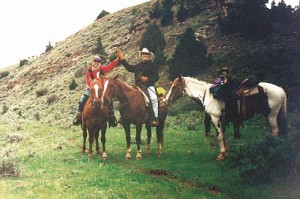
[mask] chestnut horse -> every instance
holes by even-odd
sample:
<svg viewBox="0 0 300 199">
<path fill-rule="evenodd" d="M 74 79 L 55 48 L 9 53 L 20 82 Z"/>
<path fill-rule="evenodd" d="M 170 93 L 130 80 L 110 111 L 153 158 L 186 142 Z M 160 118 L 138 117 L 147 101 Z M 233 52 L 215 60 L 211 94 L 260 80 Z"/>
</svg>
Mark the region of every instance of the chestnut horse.
<svg viewBox="0 0 300 199">
<path fill-rule="evenodd" d="M 222 115 L 222 101 L 215 98 L 209 90 L 212 84 L 189 77 L 179 77 L 174 80 L 171 88 L 168 93 L 166 99 L 167 103 L 173 102 L 182 97 L 185 93 L 193 99 L 198 99 L 195 101 L 201 102 L 205 110 L 211 117 L 212 122 L 214 125 L 218 133 L 218 138 L 220 149 L 220 153 L 216 160 L 223 160 L 228 154 L 228 148 L 226 142 L 225 134 L 222 129 L 221 117 Z M 263 89 L 266 94 L 268 103 L 269 104 L 270 112 L 265 116 L 271 131 L 272 135 L 279 136 L 279 132 L 284 135 L 286 134 L 286 119 L 287 115 L 286 108 L 286 95 L 283 89 L 275 85 L 268 83 L 262 82 L 258 84 L 263 88 Z M 257 112 L 255 113 L 262 113 L 254 107 L 258 104 L 251 103 L 251 108 Z M 278 126 L 277 120 L 281 125 Z M 243 118 L 246 120 L 251 118 Z"/>
<path fill-rule="evenodd" d="M 99 144 L 98 140 L 100 129 L 101 131 L 101 139 L 103 151 L 102 152 L 102 158 L 105 159 L 107 158 L 105 143 L 106 141 L 106 133 L 108 117 L 108 108 L 106 107 L 102 109 L 101 106 L 101 99 L 103 88 L 103 86 L 100 79 L 94 79 L 91 83 L 91 93 L 85 105 L 83 113 L 82 125 L 83 135 L 83 140 L 82 153 L 85 153 L 86 147 L 87 130 L 88 130 L 89 138 L 89 157 L 93 156 L 93 155 L 92 145 L 95 138 L 96 143 L 96 150 L 97 154 L 100 154 Z"/>
<path fill-rule="evenodd" d="M 130 144 L 131 140 L 130 131 L 130 125 L 134 124 L 136 128 L 136 135 L 135 139 L 137 144 L 137 152 L 136 159 L 141 159 L 141 137 L 142 125 L 145 124 L 147 131 L 147 140 L 146 153 L 150 154 L 151 131 L 151 127 L 149 119 L 149 107 L 146 106 L 144 97 L 140 90 L 131 86 L 124 82 L 118 79 L 118 75 L 114 77 L 107 79 L 104 84 L 103 99 L 101 100 L 106 101 L 114 97 L 116 97 L 120 103 L 120 113 L 121 117 L 120 122 L 122 124 L 125 131 L 126 137 L 127 146 L 126 159 L 131 158 L 131 151 Z M 163 130 L 165 123 L 165 119 L 167 115 L 168 110 L 166 105 L 159 105 L 159 111 L 158 126 L 156 127 L 157 143 L 157 154 L 160 154 L 162 150 L 163 140 Z"/>
</svg>

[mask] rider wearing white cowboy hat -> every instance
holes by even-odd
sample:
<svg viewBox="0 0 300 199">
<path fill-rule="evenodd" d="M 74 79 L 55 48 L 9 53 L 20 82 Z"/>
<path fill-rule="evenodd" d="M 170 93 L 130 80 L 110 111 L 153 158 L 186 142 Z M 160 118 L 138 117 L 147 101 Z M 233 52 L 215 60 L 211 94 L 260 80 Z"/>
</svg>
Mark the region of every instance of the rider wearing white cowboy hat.
<svg viewBox="0 0 300 199">
<path fill-rule="evenodd" d="M 157 82 L 159 78 L 158 69 L 157 65 L 153 62 L 155 57 L 153 53 L 148 50 L 147 48 L 143 48 L 142 51 L 139 51 L 139 57 L 141 60 L 141 62 L 135 65 L 131 65 L 127 63 L 127 61 L 123 59 L 123 56 L 120 50 L 118 50 L 118 60 L 120 61 L 127 71 L 134 73 L 135 79 L 135 84 L 140 87 L 143 88 L 147 88 L 148 93 L 151 103 L 153 111 L 151 121 L 152 126 L 157 126 L 158 124 L 158 101 L 155 87 L 154 86 L 155 82 Z"/>
</svg>

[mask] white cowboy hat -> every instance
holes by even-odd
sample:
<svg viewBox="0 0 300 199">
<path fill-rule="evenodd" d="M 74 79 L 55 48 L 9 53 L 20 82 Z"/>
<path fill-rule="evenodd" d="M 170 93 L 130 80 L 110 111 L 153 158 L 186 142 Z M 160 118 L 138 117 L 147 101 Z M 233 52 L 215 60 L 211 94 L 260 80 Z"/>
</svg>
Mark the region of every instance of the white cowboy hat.
<svg viewBox="0 0 300 199">
<path fill-rule="evenodd" d="M 153 62 L 155 58 L 155 57 L 154 53 L 150 52 L 147 48 L 143 48 L 142 51 L 139 51 L 139 58 L 141 58 L 141 55 L 144 54 L 149 54 L 150 56 L 150 58 Z"/>
</svg>

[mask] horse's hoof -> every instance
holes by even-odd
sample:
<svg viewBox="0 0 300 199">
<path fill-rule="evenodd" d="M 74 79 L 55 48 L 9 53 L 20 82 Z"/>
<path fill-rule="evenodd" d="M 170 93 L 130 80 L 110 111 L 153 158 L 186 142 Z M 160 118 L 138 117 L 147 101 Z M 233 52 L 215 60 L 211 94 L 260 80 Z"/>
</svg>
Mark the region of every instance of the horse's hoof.
<svg viewBox="0 0 300 199">
<path fill-rule="evenodd" d="M 130 156 L 132 155 L 128 154 L 125 156 L 126 160 L 128 160 L 132 157 Z"/>
<path fill-rule="evenodd" d="M 235 140 L 236 139 L 238 139 L 242 136 L 240 135 L 234 135 Z"/>
<path fill-rule="evenodd" d="M 139 160 L 143 158 L 140 156 L 136 156 L 136 160 Z"/>
<path fill-rule="evenodd" d="M 216 160 L 220 161 L 224 160 L 224 157 L 221 153 L 216 159 Z"/>
<path fill-rule="evenodd" d="M 108 157 L 106 153 L 104 151 L 102 154 L 102 159 L 107 159 Z"/>
</svg>

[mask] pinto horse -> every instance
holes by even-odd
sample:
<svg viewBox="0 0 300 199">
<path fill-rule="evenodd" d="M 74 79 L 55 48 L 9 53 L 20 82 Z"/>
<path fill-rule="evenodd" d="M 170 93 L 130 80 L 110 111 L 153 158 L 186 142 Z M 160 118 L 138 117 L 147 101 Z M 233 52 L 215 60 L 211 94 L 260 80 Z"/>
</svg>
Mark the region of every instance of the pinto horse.
<svg viewBox="0 0 300 199">
<path fill-rule="evenodd" d="M 118 79 L 118 74 L 115 77 L 107 79 L 104 84 L 103 99 L 104 102 L 114 97 L 116 97 L 120 103 L 120 113 L 121 117 L 120 122 L 122 124 L 125 131 L 126 137 L 127 146 L 126 159 L 131 159 L 131 151 L 130 144 L 131 140 L 130 131 L 130 124 L 134 124 L 136 127 L 136 135 L 135 139 L 137 144 L 137 152 L 136 159 L 141 159 L 141 135 L 142 125 L 145 124 L 147 131 L 147 140 L 146 153 L 150 155 L 151 130 L 151 126 L 149 118 L 149 107 L 146 106 L 144 97 L 140 90 L 131 86 L 124 82 Z M 157 143 L 157 154 L 161 154 L 163 142 L 163 131 L 165 123 L 165 119 L 167 115 L 167 105 L 159 105 L 159 111 L 158 126 L 156 127 Z"/>
<path fill-rule="evenodd" d="M 168 104 L 175 101 L 184 95 L 185 93 L 191 98 L 195 101 L 202 104 L 204 108 L 206 113 L 210 115 L 212 121 L 218 133 L 218 140 L 220 148 L 220 153 L 217 158 L 217 160 L 223 160 L 228 154 L 228 148 L 226 142 L 225 133 L 222 129 L 222 123 L 221 119 L 222 113 L 222 101 L 215 98 L 209 90 L 212 84 L 189 77 L 177 77 L 174 81 L 167 95 L 166 100 Z M 268 83 L 262 82 L 258 84 L 263 88 L 263 89 L 267 96 L 267 100 L 270 108 L 269 114 L 265 116 L 270 128 L 272 135 L 279 136 L 279 131 L 281 134 L 285 134 L 286 119 L 287 115 L 286 108 L 286 95 L 283 89 L 275 85 Z M 283 124 L 278 126 L 277 119 Z M 260 113 L 257 109 L 255 113 Z M 250 118 L 244 118 L 245 120 Z M 280 130 L 279 127 L 283 127 Z M 254 106 L 256 104 L 251 104 Z"/>
<path fill-rule="evenodd" d="M 105 143 L 106 141 L 106 133 L 108 117 L 108 109 L 107 107 L 103 108 L 101 108 L 101 99 L 103 88 L 103 84 L 102 84 L 100 79 L 94 79 L 91 83 L 91 93 L 85 105 L 83 113 L 82 125 L 83 135 L 83 140 L 82 153 L 85 153 L 86 147 L 87 130 L 88 130 L 89 138 L 89 157 L 93 156 L 93 155 L 92 145 L 95 138 L 96 143 L 96 150 L 97 154 L 100 154 L 99 143 L 98 141 L 100 129 L 101 131 L 101 139 L 103 151 L 102 152 L 102 158 L 105 159 L 107 158 Z"/>
</svg>

